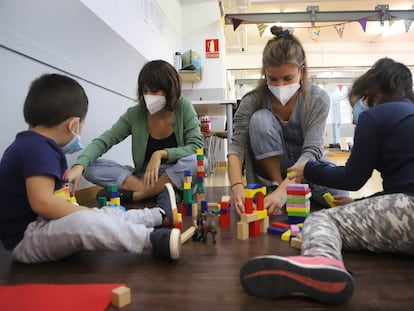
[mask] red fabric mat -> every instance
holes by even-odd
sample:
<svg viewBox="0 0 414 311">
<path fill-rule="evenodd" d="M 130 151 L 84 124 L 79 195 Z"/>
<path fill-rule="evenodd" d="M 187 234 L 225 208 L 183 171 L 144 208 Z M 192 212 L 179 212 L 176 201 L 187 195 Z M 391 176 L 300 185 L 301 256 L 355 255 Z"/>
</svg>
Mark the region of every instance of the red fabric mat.
<svg viewBox="0 0 414 311">
<path fill-rule="evenodd" d="M 7 311 L 61 311 L 105 311 L 111 303 L 112 297 L 112 289 L 126 284 L 26 284 L 20 285 L 0 286 L 0 309 Z"/>
</svg>

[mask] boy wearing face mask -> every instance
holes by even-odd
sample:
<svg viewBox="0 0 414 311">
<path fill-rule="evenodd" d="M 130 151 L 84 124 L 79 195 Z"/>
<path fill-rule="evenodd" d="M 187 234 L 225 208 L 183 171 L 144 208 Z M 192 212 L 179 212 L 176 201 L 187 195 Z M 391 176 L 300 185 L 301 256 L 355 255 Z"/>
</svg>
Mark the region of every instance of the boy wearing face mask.
<svg viewBox="0 0 414 311">
<path fill-rule="evenodd" d="M 246 170 L 246 177 L 247 183 L 259 183 L 276 189 L 265 197 L 265 207 L 270 215 L 275 213 L 286 203 L 286 185 L 293 182 L 286 178 L 287 168 L 295 164 L 307 160 L 313 160 L 329 162 L 325 155 L 323 144 L 326 120 L 329 112 L 330 101 L 326 92 L 315 85 L 308 85 L 306 58 L 304 50 L 301 44 L 289 30 L 284 30 L 280 27 L 274 26 L 270 29 L 275 38 L 269 40 L 263 51 L 262 70 L 263 79 L 261 79 L 256 89 L 247 94 L 242 99 L 234 118 L 234 130 L 228 154 L 228 172 L 236 208 L 239 214 L 244 213 L 244 186 L 242 180 L 242 169 L 244 163 Z M 346 191 L 322 187 L 316 184 L 310 184 L 313 200 L 320 205 L 328 207 L 323 197 L 324 192 L 329 192 L 334 195 L 348 195 Z"/>
<path fill-rule="evenodd" d="M 174 190 L 170 184 L 166 185 L 163 192 L 158 198 L 156 207 L 150 209 L 122 211 L 117 208 L 109 208 L 93 209 L 72 203 L 69 188 L 70 176 L 67 171 L 67 163 L 65 154 L 77 151 L 81 148 L 80 135 L 88 109 L 88 99 L 83 89 L 74 79 L 58 74 L 46 74 L 33 81 L 24 104 L 24 117 L 29 126 L 29 130 L 18 133 L 14 141 L 4 153 L 0 163 L 0 191 L 6 194 L 0 202 L 0 238 L 5 249 L 9 250 L 15 260 L 25 263 L 55 261 L 82 250 L 106 250 L 124 252 L 142 253 L 144 249 L 153 249 L 161 255 L 173 259 L 179 259 L 181 246 L 180 233 L 179 229 L 171 229 L 178 221 Z"/>
<path fill-rule="evenodd" d="M 144 200 L 158 195 L 163 191 L 165 183 L 171 183 L 175 189 L 183 190 L 183 183 L 184 171 L 189 170 L 192 175 L 193 187 L 197 182 L 197 149 L 204 147 L 204 141 L 200 127 L 200 122 L 191 101 L 181 96 L 181 85 L 180 78 L 174 67 L 164 60 L 157 60 L 146 63 L 139 74 L 137 95 L 139 104 L 128 109 L 111 128 L 90 143 L 78 158 L 71 171 L 74 176 L 73 183 L 75 190 L 83 171 L 84 177 L 91 182 L 104 187 L 114 184 L 118 186 L 122 204 Z M 111 148 L 131 135 L 132 141 L 132 156 L 134 164 L 133 168 L 118 163 L 114 161 L 100 158 L 104 154 Z M 98 192 L 97 197 L 110 195 L 104 189 Z"/>
</svg>

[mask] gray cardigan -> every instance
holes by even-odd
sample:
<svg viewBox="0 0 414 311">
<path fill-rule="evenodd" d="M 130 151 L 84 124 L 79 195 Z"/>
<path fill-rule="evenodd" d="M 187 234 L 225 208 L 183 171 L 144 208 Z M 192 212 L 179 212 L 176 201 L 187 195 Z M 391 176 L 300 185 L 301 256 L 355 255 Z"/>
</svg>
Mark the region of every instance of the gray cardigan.
<svg viewBox="0 0 414 311">
<path fill-rule="evenodd" d="M 296 162 L 299 163 L 308 160 L 320 160 L 324 162 L 330 162 L 325 155 L 323 144 L 324 138 L 325 127 L 330 107 L 330 99 L 327 93 L 322 89 L 315 85 L 310 85 L 308 95 L 308 102 L 302 103 L 301 120 L 302 131 L 304 134 L 304 142 L 302 148 L 302 153 Z M 253 169 L 253 163 L 254 159 L 250 148 L 249 139 L 249 124 L 251 115 L 257 110 L 266 107 L 270 109 L 271 105 L 271 101 L 270 94 L 264 97 L 264 103 L 257 102 L 257 93 L 253 92 L 244 97 L 241 101 L 234 118 L 234 130 L 228 153 L 236 155 L 241 161 L 245 163 L 247 183 L 257 183 L 263 181 L 258 179 Z M 298 100 L 304 97 L 298 95 Z"/>
</svg>

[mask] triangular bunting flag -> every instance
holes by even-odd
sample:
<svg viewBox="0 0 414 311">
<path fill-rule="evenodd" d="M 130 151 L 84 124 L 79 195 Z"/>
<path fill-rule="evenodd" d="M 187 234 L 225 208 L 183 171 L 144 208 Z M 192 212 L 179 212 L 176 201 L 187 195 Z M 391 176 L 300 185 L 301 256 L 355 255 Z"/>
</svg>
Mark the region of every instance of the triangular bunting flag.
<svg viewBox="0 0 414 311">
<path fill-rule="evenodd" d="M 341 39 L 342 39 L 343 34 L 344 30 L 345 24 L 336 24 L 338 25 L 334 25 L 334 27 Z"/>
<path fill-rule="evenodd" d="M 341 92 L 343 87 L 343 85 L 339 84 L 338 86 L 339 92 Z"/>
<path fill-rule="evenodd" d="M 410 27 L 412 23 L 412 20 L 404 20 L 404 21 L 406 32 L 408 32 Z"/>
<path fill-rule="evenodd" d="M 263 34 L 267 27 L 267 25 L 262 23 L 258 23 L 260 24 L 257 24 L 257 26 L 259 33 L 259 34 L 261 38 Z"/>
<path fill-rule="evenodd" d="M 366 31 L 366 28 L 367 18 L 364 18 L 357 21 L 360 23 L 360 24 L 364 32 Z"/>
<path fill-rule="evenodd" d="M 243 20 L 235 18 L 232 18 L 233 28 L 235 32 L 236 30 L 242 22 Z"/>
<path fill-rule="evenodd" d="M 311 35 L 311 39 L 314 41 L 318 41 L 320 34 L 320 27 L 311 27 L 313 28 L 308 28 L 308 31 Z"/>
</svg>

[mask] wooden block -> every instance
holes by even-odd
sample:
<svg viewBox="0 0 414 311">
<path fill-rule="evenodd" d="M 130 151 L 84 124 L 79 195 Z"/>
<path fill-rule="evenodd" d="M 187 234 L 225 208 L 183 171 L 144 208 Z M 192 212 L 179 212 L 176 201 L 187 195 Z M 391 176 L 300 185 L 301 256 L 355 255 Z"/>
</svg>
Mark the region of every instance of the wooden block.
<svg viewBox="0 0 414 311">
<path fill-rule="evenodd" d="M 299 249 L 300 251 L 301 247 L 302 241 L 300 237 L 293 237 L 290 241 L 290 246 L 293 248 Z"/>
<path fill-rule="evenodd" d="M 261 221 L 257 220 L 256 221 L 249 223 L 249 237 L 255 237 L 260 235 L 260 231 L 261 227 L 260 225 Z"/>
<path fill-rule="evenodd" d="M 291 235 L 291 230 L 289 229 L 287 230 L 281 235 L 281 240 L 283 241 L 287 241 L 287 243 L 290 239 Z"/>
<path fill-rule="evenodd" d="M 237 238 L 240 240 L 245 240 L 249 238 L 249 224 L 247 223 L 242 222 L 238 222 L 237 225 Z"/>
<path fill-rule="evenodd" d="M 268 216 L 267 213 L 267 209 L 263 210 L 260 210 L 256 211 L 257 215 L 257 220 L 261 220 L 264 219 Z"/>
<path fill-rule="evenodd" d="M 266 218 L 262 219 L 262 221 L 260 223 L 260 232 L 262 233 L 266 233 L 268 228 L 269 228 L 269 217 L 267 216 Z"/>
<path fill-rule="evenodd" d="M 336 204 L 334 203 L 334 199 L 333 195 L 329 192 L 327 192 L 323 194 L 323 197 L 328 204 L 331 208 L 336 207 Z"/>
<path fill-rule="evenodd" d="M 288 229 L 290 228 L 290 224 L 287 224 L 275 221 L 276 222 L 272 222 L 271 226 L 276 228 L 283 229 Z"/>
<path fill-rule="evenodd" d="M 251 214 L 246 214 L 244 212 L 241 216 L 241 220 L 239 221 L 246 223 L 250 223 L 257 220 L 258 215 L 256 212 Z"/>
<path fill-rule="evenodd" d="M 112 290 L 112 305 L 118 308 L 121 308 L 131 303 L 131 293 L 129 288 L 125 286 L 121 286 Z"/>
<path fill-rule="evenodd" d="M 285 232 L 289 229 L 287 229 L 279 228 L 270 226 L 269 228 L 268 226 L 267 232 L 273 234 L 280 235 L 280 236 Z"/>
<path fill-rule="evenodd" d="M 190 226 L 192 227 L 189 227 L 186 231 L 181 234 L 181 244 L 184 244 L 186 242 L 193 236 L 196 229 L 195 226 Z"/>
</svg>

